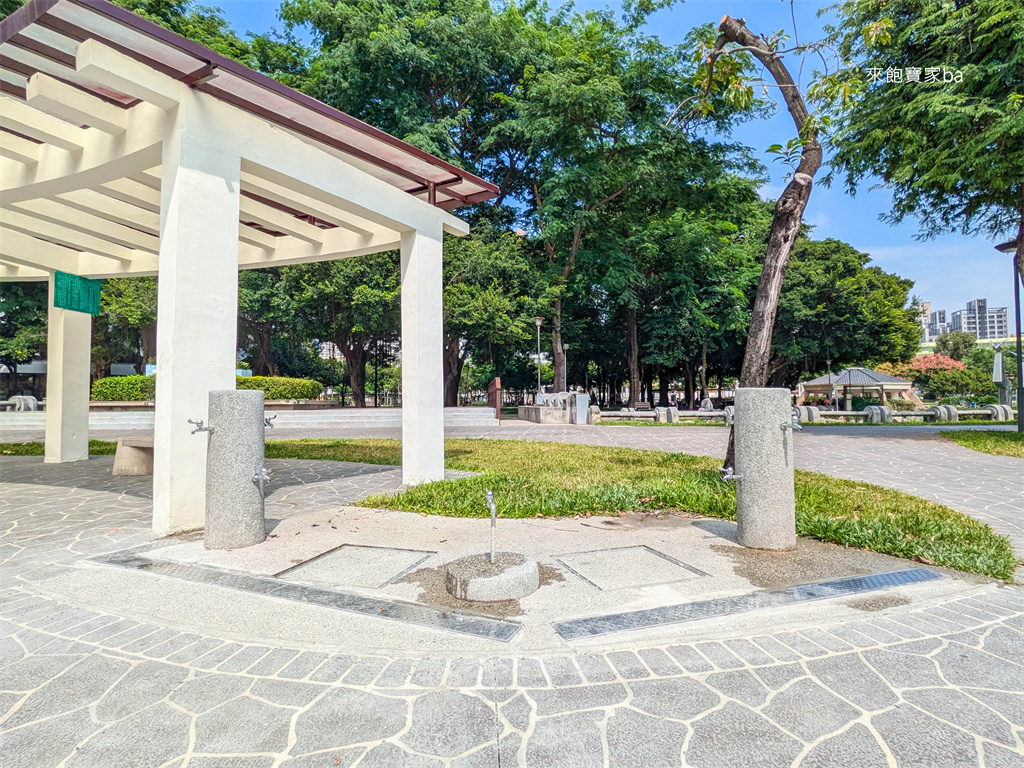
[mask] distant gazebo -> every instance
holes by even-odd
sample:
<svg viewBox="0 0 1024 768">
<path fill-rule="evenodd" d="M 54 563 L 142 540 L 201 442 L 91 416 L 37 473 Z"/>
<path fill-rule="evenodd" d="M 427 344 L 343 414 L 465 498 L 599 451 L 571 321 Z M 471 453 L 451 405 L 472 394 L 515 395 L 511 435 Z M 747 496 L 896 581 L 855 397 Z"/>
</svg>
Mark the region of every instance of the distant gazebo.
<svg viewBox="0 0 1024 768">
<path fill-rule="evenodd" d="M 830 373 L 799 385 L 798 390 L 797 405 L 802 405 L 810 395 L 827 395 L 837 399 L 841 392 L 845 410 L 851 410 L 853 395 L 877 395 L 883 405 L 887 403 L 888 399 L 894 397 L 912 402 L 917 406 L 923 407 L 921 400 L 913 391 L 912 382 L 863 367 L 851 367 L 836 373 Z"/>
</svg>

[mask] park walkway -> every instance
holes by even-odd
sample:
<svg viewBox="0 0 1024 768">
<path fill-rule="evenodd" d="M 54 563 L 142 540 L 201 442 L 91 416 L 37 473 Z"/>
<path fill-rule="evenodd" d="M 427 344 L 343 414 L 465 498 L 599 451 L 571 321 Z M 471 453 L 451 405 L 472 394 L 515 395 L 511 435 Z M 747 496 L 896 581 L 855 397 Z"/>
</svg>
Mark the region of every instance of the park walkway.
<svg viewBox="0 0 1024 768">
<path fill-rule="evenodd" d="M 0 710 L 3 714 L 0 762 L 9 767 L 323 768 L 424 768 L 637 766 L 867 768 L 887 766 L 1021 768 L 1024 755 L 1024 594 L 1020 587 L 974 582 L 957 593 L 921 601 L 909 590 L 890 591 L 858 603 L 857 615 L 839 620 L 778 621 L 770 611 L 746 631 L 696 639 L 682 630 L 671 641 L 612 643 L 578 652 L 378 651 L 353 634 L 339 634 L 333 643 L 271 640 L 250 629 L 231 589 L 172 581 L 162 606 L 111 586 L 88 593 L 67 585 L 101 580 L 111 569 L 87 559 L 149 542 L 149 478 L 113 478 L 107 457 L 73 465 L 46 465 L 34 458 L 0 458 Z M 799 465 L 903 488 L 923 473 L 919 495 L 957 493 L 955 507 L 981 516 L 1005 493 L 1022 491 L 999 457 L 971 456 L 935 437 L 864 437 L 807 430 L 797 437 Z M 401 482 L 394 468 L 274 461 L 278 484 L 269 504 L 336 507 Z M 566 440 L 715 454 L 721 448 L 722 430 L 612 427 L 584 430 L 506 425 L 477 437 Z M 207 617 L 186 610 L 201 589 L 218 591 L 225 615 L 238 615 L 239 631 L 202 632 Z M 870 466 L 848 464 L 855 448 Z M 277 600 L 280 612 L 265 619 L 283 621 L 288 609 Z"/>
</svg>

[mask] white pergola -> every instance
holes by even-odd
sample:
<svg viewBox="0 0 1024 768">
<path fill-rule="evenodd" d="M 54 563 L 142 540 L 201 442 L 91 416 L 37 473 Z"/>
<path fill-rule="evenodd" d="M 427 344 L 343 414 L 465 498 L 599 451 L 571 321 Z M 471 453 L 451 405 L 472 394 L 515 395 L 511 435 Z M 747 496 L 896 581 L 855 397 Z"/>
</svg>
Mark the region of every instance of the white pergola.
<svg viewBox="0 0 1024 768">
<path fill-rule="evenodd" d="M 335 259 L 394 249 L 401 249 L 401 325 L 403 348 L 403 480 L 409 485 L 443 478 L 442 235 L 466 235 L 469 227 L 448 210 L 494 197 L 495 186 L 103 0 L 34 0 L 0 23 L 0 280 L 50 280 L 45 461 L 63 462 L 87 459 L 91 316 L 53 307 L 53 273 L 61 271 L 92 278 L 159 275 L 153 527 L 160 534 L 201 527 L 204 519 L 206 435 L 191 435 L 188 419 L 207 419 L 208 391 L 235 387 L 238 270 Z"/>
</svg>

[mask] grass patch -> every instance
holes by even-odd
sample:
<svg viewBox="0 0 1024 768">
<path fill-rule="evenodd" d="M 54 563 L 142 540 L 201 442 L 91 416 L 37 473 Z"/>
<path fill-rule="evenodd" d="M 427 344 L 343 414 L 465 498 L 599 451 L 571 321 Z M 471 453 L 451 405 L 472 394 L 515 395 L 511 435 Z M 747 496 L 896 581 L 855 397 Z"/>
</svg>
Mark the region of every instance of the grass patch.
<svg viewBox="0 0 1024 768">
<path fill-rule="evenodd" d="M 718 417 L 714 418 L 698 418 L 682 419 L 673 423 L 657 422 L 653 419 L 602 419 L 599 426 L 615 426 L 619 425 L 626 426 L 651 427 L 675 427 L 698 426 L 725 426 L 725 421 L 724 417 Z"/>
<path fill-rule="evenodd" d="M 566 516 L 580 513 L 609 514 L 633 511 L 676 511 L 735 520 L 735 487 L 719 480 L 720 459 L 631 449 L 548 443 L 457 439 L 446 441 L 447 467 L 484 473 L 477 477 L 418 486 L 396 495 L 378 495 L 365 499 L 361 505 L 427 513 L 474 517 L 487 516 L 484 489 L 493 489 L 503 517 Z M 803 471 L 796 471 L 797 533 L 803 536 L 906 558 L 918 557 L 941 565 L 1010 581 L 1018 564 L 1008 540 L 973 518 L 944 506 L 894 490 Z M 400 443 L 393 441 L 396 458 Z"/>
<path fill-rule="evenodd" d="M 0 443 L 0 456 L 44 456 L 44 442 L 27 442 L 25 443 Z M 113 455 L 116 450 L 116 442 L 89 440 L 89 455 Z"/>
<path fill-rule="evenodd" d="M 735 520 L 735 488 L 719 480 L 720 459 L 654 451 L 553 443 L 472 439 L 446 440 L 446 467 L 483 473 L 476 477 L 417 486 L 396 495 L 374 495 L 360 503 L 364 506 L 467 517 L 487 517 L 484 489 L 493 490 L 502 517 L 568 516 L 578 514 L 614 514 L 633 511 L 672 511 Z M 797 533 L 802 536 L 906 558 L 917 557 L 944 566 L 1011 581 L 1017 562 L 1008 540 L 977 520 L 944 506 L 890 489 L 800 470 L 796 471 Z M 387 439 L 309 440 L 267 441 L 266 457 L 342 461 L 389 465 L 401 464 L 401 442 Z M 42 455 L 42 443 L 0 444 L 0 451 L 28 455 Z M 91 453 L 112 453 L 116 444 L 90 441 Z M 952 432 L 957 437 L 979 435 L 1018 438 L 1016 433 Z M 1016 442 L 1018 451 L 1024 448 L 1024 442 Z"/>
<path fill-rule="evenodd" d="M 325 460 L 391 465 L 397 466 L 401 464 L 401 444 L 399 440 L 386 439 L 302 439 L 266 441 L 265 446 L 265 454 L 266 458 Z"/>
<path fill-rule="evenodd" d="M 926 422 L 922 419 L 909 419 L 884 423 L 873 423 L 863 420 L 857 421 L 854 416 L 814 423 L 810 422 L 801 422 L 804 427 L 837 426 L 898 427 L 917 426 L 925 426 L 929 427 L 942 426 L 987 425 L 985 426 L 1015 424 L 1015 421 L 995 421 L 988 419 L 966 417 L 956 422 L 950 421 L 942 421 Z M 827 412 L 823 412 L 823 418 L 827 418 Z"/>
<path fill-rule="evenodd" d="M 964 447 L 977 451 L 994 455 L 1012 456 L 1018 458 L 1024 458 L 1024 433 L 1005 431 L 983 430 L 951 430 L 939 432 L 942 436 Z"/>
</svg>

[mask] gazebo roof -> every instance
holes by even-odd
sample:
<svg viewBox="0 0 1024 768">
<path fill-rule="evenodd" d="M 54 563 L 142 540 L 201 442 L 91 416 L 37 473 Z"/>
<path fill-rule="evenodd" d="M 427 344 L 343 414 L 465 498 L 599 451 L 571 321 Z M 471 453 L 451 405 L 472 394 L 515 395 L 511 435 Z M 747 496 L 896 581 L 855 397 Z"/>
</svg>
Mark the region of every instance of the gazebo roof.
<svg viewBox="0 0 1024 768">
<path fill-rule="evenodd" d="M 37 73 L 48 75 L 122 111 L 139 102 L 138 96 L 92 80 L 76 62 L 78 46 L 84 41 L 93 40 L 115 50 L 163 74 L 296 133 L 335 149 L 346 162 L 404 191 L 447 210 L 493 198 L 499 190 L 494 185 L 424 151 L 242 65 L 105 0 L 33 0 L 0 23 L 0 91 L 17 100 L 25 100 L 28 80 Z"/>
<path fill-rule="evenodd" d="M 398 249 L 403 237 L 414 231 L 466 235 L 470 227 L 449 211 L 496 196 L 495 185 L 104 0 L 32 0 L 0 24 L 0 280 L 44 280 L 55 270 L 91 278 L 154 275 L 170 263 L 161 256 L 171 197 L 181 163 L 205 173 L 220 165 L 238 163 L 224 183 L 237 198 L 237 268 L 248 269 L 328 260 Z M 197 224 L 209 213 L 202 206 L 190 216 Z"/>
<path fill-rule="evenodd" d="M 828 374 L 803 383 L 804 388 L 827 386 L 845 387 L 843 386 L 874 388 L 884 387 L 895 389 L 908 389 L 912 386 L 912 382 L 863 367 L 851 367 L 834 374 Z"/>
</svg>

